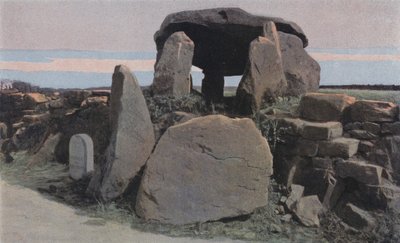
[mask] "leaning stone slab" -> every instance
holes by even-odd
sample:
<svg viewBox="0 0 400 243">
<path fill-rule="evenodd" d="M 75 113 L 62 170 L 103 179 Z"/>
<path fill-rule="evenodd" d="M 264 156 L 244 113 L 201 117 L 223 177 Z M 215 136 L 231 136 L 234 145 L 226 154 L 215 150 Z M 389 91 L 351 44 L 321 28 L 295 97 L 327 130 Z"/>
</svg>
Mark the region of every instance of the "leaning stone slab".
<svg viewBox="0 0 400 243">
<path fill-rule="evenodd" d="M 291 192 L 288 198 L 285 203 L 287 207 L 289 210 L 293 210 L 296 203 L 302 198 L 304 191 L 304 186 L 299 185 L 295 184 L 292 184 L 291 187 Z"/>
<path fill-rule="evenodd" d="M 343 113 L 346 108 L 350 105 L 354 103 L 356 99 L 350 96 L 342 94 L 334 94 L 312 93 L 307 93 L 301 99 L 299 108 L 300 114 L 302 118 L 314 121 L 341 121 L 343 117 Z"/>
<path fill-rule="evenodd" d="M 151 153 L 155 143 L 154 132 L 145 100 L 138 83 L 136 79 L 132 74 L 128 67 L 121 65 L 115 67 L 112 83 L 110 102 L 111 134 L 110 143 L 107 149 L 105 162 L 92 179 L 87 190 L 89 194 L 93 194 L 104 201 L 109 201 L 121 195 L 125 190 L 130 182 L 137 174 L 145 163 Z"/>
<path fill-rule="evenodd" d="M 190 73 L 194 50 L 194 42 L 182 31 L 176 32 L 169 37 L 165 43 L 161 53 L 158 53 L 159 57 L 155 66 L 155 72 L 152 86 L 152 90 L 155 95 L 162 95 L 181 96 L 189 94 L 191 90 Z"/>
<path fill-rule="evenodd" d="M 348 132 L 352 138 L 355 138 L 361 140 L 373 140 L 378 138 L 378 135 L 375 134 L 365 130 L 350 130 Z"/>
<path fill-rule="evenodd" d="M 328 141 L 321 141 L 319 144 L 319 148 L 318 155 L 322 157 L 324 156 L 335 157 L 348 158 L 352 156 L 357 152 L 358 148 L 359 140 L 350 138 L 339 137 Z"/>
<path fill-rule="evenodd" d="M 267 141 L 262 136 L 251 119 L 233 119 L 220 115 L 211 115 L 203 117 L 194 118 L 186 122 L 169 128 L 160 139 L 153 153 L 147 162 L 139 190 L 136 203 L 136 213 L 146 220 L 151 220 L 178 225 L 216 220 L 223 218 L 249 214 L 257 208 L 267 205 L 269 178 L 272 174 L 272 158 Z"/>
<path fill-rule="evenodd" d="M 86 134 L 76 134 L 71 137 L 69 144 L 69 174 L 72 179 L 78 180 L 91 173 L 94 169 L 93 142 L 90 136 Z"/>
<path fill-rule="evenodd" d="M 39 150 L 29 158 L 28 163 L 27 162 L 28 167 L 32 167 L 40 164 L 44 164 L 50 162 L 55 161 L 55 155 L 54 157 L 56 147 L 61 139 L 61 135 L 62 134 L 59 133 L 55 134 L 50 134 Z"/>
<path fill-rule="evenodd" d="M 322 123 L 310 122 L 305 122 L 304 125 L 301 130 L 301 136 L 304 138 L 312 140 L 326 140 L 334 138 L 341 136 L 343 132 L 343 128 L 341 123 L 339 122 L 326 122 Z"/>
<path fill-rule="evenodd" d="M 362 100 L 356 102 L 352 105 L 350 110 L 351 118 L 354 121 L 367 122 L 365 121 L 374 122 L 392 122 L 398 119 L 399 110 L 398 106 L 393 103 L 389 102 L 380 101 L 366 100 Z"/>
<path fill-rule="evenodd" d="M 245 115 L 255 114 L 260 108 L 262 103 L 265 99 L 275 98 L 283 94 L 287 86 L 286 77 L 285 79 L 282 63 L 282 59 L 280 50 L 277 46 L 279 42 L 278 36 L 276 33 L 275 25 L 272 24 L 268 26 L 271 28 L 269 38 L 263 37 L 259 37 L 250 43 L 249 52 L 249 58 L 242 78 L 237 89 L 236 98 L 237 108 L 239 113 Z"/>
<path fill-rule="evenodd" d="M 357 181 L 369 185 L 380 185 L 382 180 L 382 174 L 383 168 L 379 166 L 371 164 L 368 164 L 362 161 L 351 160 L 347 161 L 337 161 L 335 169 L 337 175 L 342 178 L 346 178 L 348 177 L 353 178 Z"/>
</svg>

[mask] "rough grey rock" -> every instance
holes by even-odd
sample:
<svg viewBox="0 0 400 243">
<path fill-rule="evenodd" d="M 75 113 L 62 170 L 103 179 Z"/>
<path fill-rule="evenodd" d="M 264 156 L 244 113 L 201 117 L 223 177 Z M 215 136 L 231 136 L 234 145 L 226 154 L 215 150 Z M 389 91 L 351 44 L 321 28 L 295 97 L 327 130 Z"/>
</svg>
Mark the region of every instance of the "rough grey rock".
<svg viewBox="0 0 400 243">
<path fill-rule="evenodd" d="M 295 149 L 295 153 L 298 155 L 303 156 L 313 157 L 317 155 L 318 151 L 318 142 L 310 140 L 304 139 L 299 139 L 296 143 Z"/>
<path fill-rule="evenodd" d="M 358 148 L 359 140 L 350 138 L 339 137 L 328 141 L 321 141 L 319 144 L 319 148 L 318 155 L 323 157 L 324 156 L 335 157 L 348 158 L 354 155 L 358 150 Z"/>
<path fill-rule="evenodd" d="M 342 124 L 339 122 L 327 122 L 321 123 L 311 122 L 307 122 L 305 121 L 300 133 L 303 138 L 314 140 L 326 140 L 334 138 L 339 137 L 342 135 L 343 131 Z"/>
<path fill-rule="evenodd" d="M 286 92 L 285 90 L 285 95 L 296 96 L 309 92 L 315 92 L 318 90 L 320 81 L 320 65 L 307 53 L 303 47 L 303 44 L 300 38 L 294 35 L 285 33 L 279 31 L 280 45 L 282 56 L 283 63 L 283 67 L 288 86 Z"/>
<path fill-rule="evenodd" d="M 351 137 L 362 140 L 373 140 L 378 138 L 378 135 L 375 134 L 366 130 L 351 130 L 347 132 L 349 133 Z"/>
<path fill-rule="evenodd" d="M 175 111 L 175 112 L 168 113 L 164 115 L 159 118 L 157 124 L 154 124 L 154 129 L 156 141 L 158 141 L 166 130 L 170 127 L 178 124 L 183 123 L 191 119 L 196 117 L 196 115 L 194 114 L 179 111 Z"/>
<path fill-rule="evenodd" d="M 398 106 L 390 102 L 379 101 L 367 100 L 362 100 L 360 101 L 356 101 L 350 108 L 350 112 L 352 121 L 369 122 L 392 122 L 398 119 L 399 110 Z"/>
<path fill-rule="evenodd" d="M 31 156 L 28 162 L 28 166 L 31 167 L 40 164 L 44 164 L 46 163 L 55 161 L 55 155 L 54 157 L 55 148 L 60 140 L 62 134 L 58 133 L 56 134 L 51 134 L 46 140 L 41 147 L 36 153 Z"/>
<path fill-rule="evenodd" d="M 303 196 L 304 191 L 304 187 L 300 185 L 294 184 L 290 185 L 291 191 L 289 196 L 285 203 L 288 209 L 292 211 L 294 209 L 295 205 Z"/>
<path fill-rule="evenodd" d="M 382 181 L 382 174 L 383 168 L 379 166 L 371 164 L 368 164 L 362 161 L 352 160 L 346 161 L 339 161 L 336 163 L 335 170 L 337 175 L 342 178 L 346 178 L 348 177 L 353 178 L 357 181 L 369 185 L 380 185 Z"/>
<path fill-rule="evenodd" d="M 301 197 L 295 205 L 293 211 L 302 224 L 309 227 L 320 227 L 319 214 L 322 212 L 323 206 L 316 195 L 312 195 L 312 196 Z"/>
<path fill-rule="evenodd" d="M 154 81 L 153 79 L 152 90 L 155 95 L 169 95 L 178 97 L 189 94 L 191 90 L 190 73 L 192 63 L 194 48 L 194 43 L 184 32 L 180 31 L 181 32 L 176 32 L 169 36 L 165 43 L 155 66 Z"/>
<path fill-rule="evenodd" d="M 382 133 L 388 134 L 399 135 L 400 135 L 400 122 L 396 122 L 392 123 L 386 123 L 382 124 Z"/>
<path fill-rule="evenodd" d="M 343 209 L 339 212 L 340 216 L 343 218 L 344 222 L 353 227 L 357 229 L 364 230 L 372 230 L 376 225 L 376 220 L 367 211 L 363 210 L 352 204 L 351 203 L 347 203 Z"/>
<path fill-rule="evenodd" d="M 249 50 L 249 57 L 247 65 L 241 80 L 237 89 L 236 96 L 237 109 L 240 114 L 247 115 L 255 114 L 260 109 L 263 102 L 265 100 L 279 96 L 286 90 L 287 84 L 286 79 L 284 75 L 280 50 L 277 47 L 277 43 L 279 43 L 279 39 L 272 39 L 273 38 L 277 37 L 275 27 L 273 24 L 269 27 L 272 28 L 271 32 L 276 34 L 271 34 L 271 39 L 265 37 L 259 37 L 251 42 Z"/>
<path fill-rule="evenodd" d="M 366 122 L 362 123 L 362 125 L 363 129 L 373 134 L 378 135 L 380 134 L 381 128 L 380 124 L 372 122 Z M 356 128 L 355 130 L 357 130 Z"/>
<path fill-rule="evenodd" d="M 267 204 L 269 178 L 272 173 L 272 157 L 268 144 L 251 119 L 233 119 L 220 115 L 212 115 L 203 117 L 194 118 L 186 122 L 169 128 L 159 141 L 153 153 L 147 162 L 139 190 L 136 203 L 136 213 L 146 220 L 154 220 L 165 223 L 178 224 L 184 224 L 214 220 L 248 214 Z"/>
<path fill-rule="evenodd" d="M 8 132 L 7 125 L 4 123 L 0 123 L 0 139 L 6 139 L 8 136 Z"/>
<path fill-rule="evenodd" d="M 110 112 L 111 136 L 109 145 L 106 152 L 106 158 L 105 162 L 89 183 L 88 193 L 93 194 L 102 200 L 108 201 L 121 195 L 125 190 L 131 180 L 135 177 L 147 160 L 155 144 L 154 132 L 145 100 L 138 83 L 136 79 L 132 74 L 128 67 L 121 65 L 116 67 L 113 75 L 110 102 Z"/>
<path fill-rule="evenodd" d="M 312 93 L 308 93 L 302 97 L 300 101 L 299 111 L 302 118 L 315 121 L 341 121 L 343 118 L 343 113 L 347 107 L 354 103 L 356 99 L 353 97 L 343 94 L 334 94 Z"/>
</svg>

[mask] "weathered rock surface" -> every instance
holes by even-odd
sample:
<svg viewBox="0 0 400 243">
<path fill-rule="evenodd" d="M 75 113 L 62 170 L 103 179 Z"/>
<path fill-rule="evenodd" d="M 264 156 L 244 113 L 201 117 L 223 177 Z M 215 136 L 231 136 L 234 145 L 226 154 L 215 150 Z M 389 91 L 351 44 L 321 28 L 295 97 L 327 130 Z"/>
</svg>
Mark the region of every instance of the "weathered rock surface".
<svg viewBox="0 0 400 243">
<path fill-rule="evenodd" d="M 287 207 L 289 210 L 293 210 L 296 204 L 303 196 L 304 191 L 304 187 L 300 185 L 294 184 L 292 184 L 291 187 L 291 192 L 288 198 L 285 203 Z"/>
<path fill-rule="evenodd" d="M 196 117 L 196 115 L 194 114 L 178 111 L 177 111 L 170 113 L 166 114 L 159 118 L 157 124 L 154 125 L 154 130 L 156 141 L 158 141 L 167 129 L 172 126 L 182 123 L 183 123 L 191 119 Z"/>
<path fill-rule="evenodd" d="M 400 122 L 397 122 L 393 123 L 386 123 L 382 124 L 382 133 L 388 134 L 399 135 L 400 135 Z"/>
<path fill-rule="evenodd" d="M 313 227 L 318 227 L 320 226 L 319 215 L 322 211 L 323 207 L 321 203 L 316 195 L 311 196 L 301 197 L 295 205 L 293 211 L 302 224 L 306 226 Z"/>
<path fill-rule="evenodd" d="M 192 63 L 194 48 L 194 43 L 184 32 L 180 31 L 181 32 L 176 32 L 169 36 L 165 43 L 155 66 L 155 72 L 152 86 L 152 90 L 155 95 L 168 95 L 177 96 L 177 97 L 189 94 L 191 90 L 190 73 Z"/>
<path fill-rule="evenodd" d="M 366 230 L 372 230 L 376 225 L 376 220 L 366 211 L 361 209 L 354 205 L 348 202 L 342 210 L 341 209 L 340 216 L 343 218 L 344 222 L 353 227 L 357 229 Z"/>
<path fill-rule="evenodd" d="M 346 161 L 337 161 L 335 169 L 337 175 L 342 178 L 346 178 L 348 177 L 353 178 L 357 181 L 369 185 L 380 185 L 382 181 L 382 174 L 383 168 L 379 166 L 365 163 L 365 162 L 353 160 Z"/>
<path fill-rule="evenodd" d="M 248 214 L 257 208 L 267 204 L 269 178 L 272 173 L 272 157 L 268 144 L 256 127 L 251 119 L 232 119 L 218 114 L 192 119 L 187 122 L 169 128 L 162 137 L 146 165 L 145 171 L 140 186 L 136 203 L 136 211 L 139 216 L 147 220 L 156 220 L 164 223 L 183 224 L 208 221 Z"/>
<path fill-rule="evenodd" d="M 242 78 L 239 84 L 236 94 L 237 109 L 240 114 L 246 115 L 255 114 L 260 108 L 263 101 L 267 99 L 274 98 L 282 94 L 286 90 L 287 84 L 286 79 L 284 75 L 280 50 L 277 47 L 277 43 L 279 43 L 279 39 L 270 39 L 263 37 L 259 37 L 251 42 L 250 46 L 248 62 Z M 270 38 L 277 37 L 275 26 L 271 25 L 272 30 L 275 34 L 271 34 Z"/>
<path fill-rule="evenodd" d="M 315 92 L 318 90 L 320 81 L 320 65 L 307 53 L 303 47 L 303 44 L 300 38 L 295 35 L 285 33 L 279 31 L 280 46 L 281 50 L 283 63 L 283 67 L 288 86 L 285 95 L 296 96 L 309 92 Z"/>
<path fill-rule="evenodd" d="M 303 138 L 315 140 L 326 140 L 338 137 L 342 135 L 343 131 L 342 124 L 339 122 L 326 122 L 322 123 L 310 122 L 304 122 L 304 124 L 302 128 L 300 133 Z"/>
<path fill-rule="evenodd" d="M 62 134 L 59 133 L 55 134 L 51 134 L 46 140 L 43 145 L 38 152 L 31 156 L 28 162 L 28 166 L 34 166 L 40 164 L 44 164 L 55 160 L 54 151 L 55 153 L 55 148 L 58 143 L 60 140 L 61 135 Z"/>
<path fill-rule="evenodd" d="M 8 136 L 8 128 L 6 124 L 5 123 L 1 123 L 0 121 L 0 139 L 6 139 Z"/>
<path fill-rule="evenodd" d="M 264 24 L 269 21 L 273 21 L 277 27 L 277 30 L 298 36 L 303 41 L 303 47 L 307 47 L 308 41 L 305 35 L 299 26 L 294 23 L 278 18 L 255 16 L 244 11 L 238 8 L 216 8 L 203 10 L 185 11 L 171 14 L 166 17 L 161 26 L 159 31 L 156 32 L 154 38 L 157 45 L 157 49 L 159 53 L 163 48 L 164 44 L 170 35 L 178 31 L 184 31 L 189 38 L 195 43 L 195 52 L 193 62 L 194 65 L 204 70 L 209 68 L 214 69 L 217 67 L 222 69 L 223 76 L 239 75 L 243 74 L 248 54 L 249 47 L 249 43 L 259 36 L 262 36 Z"/>
<path fill-rule="evenodd" d="M 316 121 L 341 121 L 343 117 L 343 113 L 346 108 L 350 105 L 354 103 L 356 99 L 350 96 L 342 94 L 334 94 L 312 93 L 308 93 L 302 97 L 299 108 L 300 116 L 305 119 Z"/>
<path fill-rule="evenodd" d="M 372 122 L 392 122 L 398 119 L 399 110 L 398 106 L 390 102 L 377 101 L 367 100 L 362 100 L 354 103 L 351 107 L 350 111 L 351 115 L 351 119 L 354 121 L 359 121 L 363 122 L 367 121 Z"/>
<path fill-rule="evenodd" d="M 147 160 L 154 146 L 154 133 L 153 128 L 143 94 L 137 81 L 127 66 L 120 65 L 115 67 L 113 78 L 110 102 L 111 135 L 109 147 L 106 152 L 106 159 L 105 163 L 99 172 L 96 172 L 89 185 L 88 192 L 94 194 L 99 198 L 105 201 L 108 201 L 117 197 L 123 193 L 131 180 L 135 177 Z"/>
<path fill-rule="evenodd" d="M 352 156 L 357 152 L 358 148 L 359 140 L 355 139 L 340 137 L 327 141 L 321 141 L 319 144 L 319 148 L 318 155 L 323 157 L 324 156 L 337 157 L 348 158 Z"/>
</svg>

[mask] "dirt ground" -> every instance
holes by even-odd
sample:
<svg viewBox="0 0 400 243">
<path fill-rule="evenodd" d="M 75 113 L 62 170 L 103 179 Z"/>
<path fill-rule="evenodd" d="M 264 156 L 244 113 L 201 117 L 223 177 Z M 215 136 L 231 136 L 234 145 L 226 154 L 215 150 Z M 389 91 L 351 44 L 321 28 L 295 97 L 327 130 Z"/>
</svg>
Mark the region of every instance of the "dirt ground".
<svg viewBox="0 0 400 243">
<path fill-rule="evenodd" d="M 75 209 L 60 203 L 47 199 L 40 194 L 32 190 L 15 185 L 11 185 L 3 181 L 0 181 L 1 195 L 1 205 L 0 209 L 1 221 L 1 225 L 0 242 L 4 243 L 25 242 L 33 243 L 54 242 L 134 242 L 142 243 L 151 242 L 194 242 L 198 243 L 207 242 L 242 242 L 225 239 L 215 239 L 209 240 L 186 238 L 173 238 L 158 234 L 142 232 L 131 228 L 129 225 L 112 222 L 99 218 L 92 218 L 82 215 Z"/>
</svg>

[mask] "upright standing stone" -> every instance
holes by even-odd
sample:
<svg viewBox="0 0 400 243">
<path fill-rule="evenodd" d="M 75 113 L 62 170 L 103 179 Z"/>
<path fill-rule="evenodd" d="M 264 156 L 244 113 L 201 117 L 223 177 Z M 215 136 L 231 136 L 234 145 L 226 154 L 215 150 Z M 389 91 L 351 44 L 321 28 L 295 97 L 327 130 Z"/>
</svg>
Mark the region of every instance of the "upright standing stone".
<svg viewBox="0 0 400 243">
<path fill-rule="evenodd" d="M 242 78 L 239 84 L 236 95 L 238 111 L 241 114 L 246 115 L 250 115 L 255 113 L 259 110 L 264 99 L 270 98 L 274 98 L 282 94 L 286 88 L 287 84 L 283 69 L 280 49 L 278 48 L 279 44 L 279 40 L 274 23 L 267 24 L 267 30 L 264 30 L 264 33 L 268 33 L 268 37 L 259 37 L 250 43 L 249 52 L 249 59 Z"/>
<path fill-rule="evenodd" d="M 82 178 L 94 170 L 93 142 L 90 136 L 86 134 L 76 134 L 71 137 L 69 144 L 69 173 L 72 179 L 78 180 Z"/>
<path fill-rule="evenodd" d="M 194 43 L 184 32 L 180 31 L 173 34 L 166 41 L 162 50 L 161 54 L 159 54 L 157 62 L 155 66 L 155 72 L 152 87 L 154 94 L 159 95 L 165 95 L 182 96 L 190 93 L 191 90 L 190 75 L 194 50 Z"/>
<path fill-rule="evenodd" d="M 88 193 L 93 194 L 104 201 L 108 201 L 121 195 L 125 190 L 130 182 L 139 172 L 149 156 L 155 143 L 154 133 L 152 124 L 145 100 L 140 87 L 136 79 L 132 74 L 128 67 L 122 65 L 116 66 L 113 76 L 110 100 L 111 137 L 109 145 L 107 149 L 105 161 L 101 168 L 96 172 L 89 185 L 88 189 Z"/>
<path fill-rule="evenodd" d="M 283 67 L 287 81 L 288 86 L 285 95 L 296 96 L 303 94 L 307 92 L 314 92 L 318 90 L 320 81 L 320 73 L 321 69 L 319 64 L 311 57 L 303 47 L 303 42 L 298 36 L 291 34 L 286 33 L 279 31 L 279 36 L 283 63 Z"/>
</svg>

